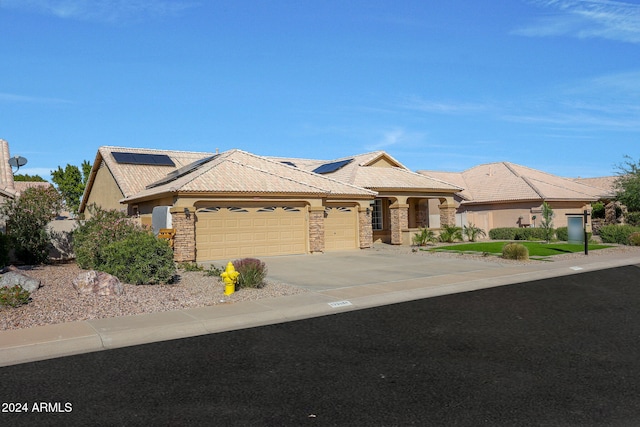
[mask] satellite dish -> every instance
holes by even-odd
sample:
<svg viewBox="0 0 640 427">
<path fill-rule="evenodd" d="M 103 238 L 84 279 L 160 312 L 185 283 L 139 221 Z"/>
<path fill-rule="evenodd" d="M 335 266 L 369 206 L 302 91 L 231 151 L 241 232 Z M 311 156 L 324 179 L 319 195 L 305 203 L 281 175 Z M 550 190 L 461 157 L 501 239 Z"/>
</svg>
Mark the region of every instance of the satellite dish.
<svg viewBox="0 0 640 427">
<path fill-rule="evenodd" d="M 25 165 L 26 163 L 27 165 L 27 159 L 21 156 L 14 156 L 8 160 L 8 162 L 12 167 L 16 167 L 18 171 L 20 167 Z"/>
</svg>

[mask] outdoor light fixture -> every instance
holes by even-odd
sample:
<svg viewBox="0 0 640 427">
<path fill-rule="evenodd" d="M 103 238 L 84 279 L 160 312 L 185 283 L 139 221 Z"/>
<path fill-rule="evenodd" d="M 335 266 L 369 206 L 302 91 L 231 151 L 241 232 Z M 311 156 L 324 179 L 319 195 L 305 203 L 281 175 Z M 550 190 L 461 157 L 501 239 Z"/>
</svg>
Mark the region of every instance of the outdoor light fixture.
<svg viewBox="0 0 640 427">
<path fill-rule="evenodd" d="M 184 210 L 185 215 L 187 219 L 190 219 L 190 213 L 189 208 L 185 207 Z"/>
</svg>

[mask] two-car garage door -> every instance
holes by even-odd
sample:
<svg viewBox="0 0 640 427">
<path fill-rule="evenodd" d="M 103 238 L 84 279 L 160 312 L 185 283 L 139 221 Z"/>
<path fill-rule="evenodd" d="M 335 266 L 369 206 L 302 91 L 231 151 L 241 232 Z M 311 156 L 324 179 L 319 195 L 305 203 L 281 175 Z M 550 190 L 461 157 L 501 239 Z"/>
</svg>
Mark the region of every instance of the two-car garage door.
<svg viewBox="0 0 640 427">
<path fill-rule="evenodd" d="M 297 254 L 307 253 L 309 229 L 305 206 L 210 206 L 197 209 L 196 236 L 196 261 L 222 260 L 252 257 Z M 354 249 L 358 247 L 358 230 L 356 208 L 347 206 L 326 207 L 324 220 L 325 236 L 324 246 L 326 251 Z"/>
<path fill-rule="evenodd" d="M 215 206 L 197 209 L 196 237 L 197 261 L 201 261 L 277 255 L 306 253 L 307 241 L 306 208 L 300 207 L 276 207 L 272 206 L 254 207 L 219 207 Z"/>
</svg>

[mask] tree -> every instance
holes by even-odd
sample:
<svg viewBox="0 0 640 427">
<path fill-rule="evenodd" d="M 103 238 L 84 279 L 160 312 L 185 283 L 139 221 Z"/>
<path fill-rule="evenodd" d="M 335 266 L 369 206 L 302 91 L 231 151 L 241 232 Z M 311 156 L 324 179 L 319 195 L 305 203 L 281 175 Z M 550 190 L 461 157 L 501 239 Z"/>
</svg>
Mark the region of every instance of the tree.
<svg viewBox="0 0 640 427">
<path fill-rule="evenodd" d="M 6 217 L 7 234 L 18 258 L 28 264 L 39 264 L 48 260 L 51 237 L 47 228 L 48 223 L 57 215 L 61 207 L 61 196 L 51 185 L 45 188 L 41 187 L 28 188 L 16 199 L 8 200 L 0 209 L 0 213 Z"/>
<path fill-rule="evenodd" d="M 52 181 L 57 185 L 58 191 L 60 191 L 68 209 L 76 214 L 80 204 L 80 200 L 84 192 L 91 169 L 91 164 L 86 160 L 81 164 L 82 172 L 78 166 L 67 164 L 64 171 L 59 165 L 57 171 L 51 171 Z"/>
<path fill-rule="evenodd" d="M 545 201 L 542 206 L 542 218 L 540 226 L 544 231 L 545 240 L 549 243 L 554 234 L 553 221 L 554 214 L 553 210 L 547 202 Z"/>
<path fill-rule="evenodd" d="M 38 175 L 18 174 L 14 174 L 14 181 L 23 182 L 46 182 L 46 180 Z"/>
<path fill-rule="evenodd" d="M 629 155 L 625 156 L 624 155 L 625 161 L 617 166 L 618 171 L 617 174 L 618 175 L 615 181 L 616 193 L 616 199 L 621 203 L 627 207 L 628 211 L 635 212 L 640 210 L 640 160 L 636 164 Z"/>
</svg>

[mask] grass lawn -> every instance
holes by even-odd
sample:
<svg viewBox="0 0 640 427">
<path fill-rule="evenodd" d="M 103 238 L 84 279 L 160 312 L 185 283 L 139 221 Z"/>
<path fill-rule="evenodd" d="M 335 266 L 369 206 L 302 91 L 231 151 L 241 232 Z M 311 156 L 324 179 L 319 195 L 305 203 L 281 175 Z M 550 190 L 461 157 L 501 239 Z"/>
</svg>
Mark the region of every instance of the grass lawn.
<svg viewBox="0 0 640 427">
<path fill-rule="evenodd" d="M 584 244 L 571 244 L 564 242 L 553 242 L 548 244 L 543 242 L 518 241 L 515 243 L 520 243 L 528 248 L 530 257 L 545 257 L 562 254 L 580 252 L 584 251 Z M 443 246 L 429 250 L 436 251 L 478 252 L 480 253 L 501 254 L 503 246 L 510 242 L 500 241 L 468 243 L 455 245 Z M 612 247 L 610 245 L 592 244 L 588 244 L 589 251 Z"/>
</svg>

